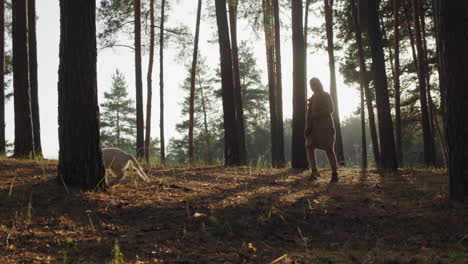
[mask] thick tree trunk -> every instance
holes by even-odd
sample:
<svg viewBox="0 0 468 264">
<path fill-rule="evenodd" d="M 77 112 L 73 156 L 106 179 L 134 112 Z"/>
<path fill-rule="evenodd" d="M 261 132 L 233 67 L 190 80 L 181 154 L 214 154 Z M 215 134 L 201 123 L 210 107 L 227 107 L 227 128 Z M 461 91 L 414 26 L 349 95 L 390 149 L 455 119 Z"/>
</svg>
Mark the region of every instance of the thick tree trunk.
<svg viewBox="0 0 468 264">
<path fill-rule="evenodd" d="M 292 132 L 292 154 L 291 167 L 297 169 L 305 169 L 308 167 L 304 143 L 304 135 L 306 112 L 306 104 L 307 98 L 304 67 L 305 63 L 305 59 L 304 55 L 305 51 L 302 16 L 303 14 L 301 0 L 292 0 L 292 35 L 293 57 L 293 97 Z"/>
<path fill-rule="evenodd" d="M 429 111 L 428 107 L 427 90 L 427 85 L 425 76 L 427 75 L 427 63 L 424 58 L 425 54 L 424 52 L 422 40 L 420 23 L 419 16 L 419 11 L 418 0 L 413 0 L 413 16 L 415 28 L 415 34 L 418 64 L 418 72 L 419 88 L 421 111 L 421 123 L 423 134 L 424 161 L 426 166 L 432 167 L 436 166 L 435 147 L 432 127 L 431 125 Z"/>
<path fill-rule="evenodd" d="M 239 139 L 239 153 L 240 157 L 241 165 L 247 165 L 247 156 L 245 138 L 245 126 L 242 99 L 240 80 L 239 58 L 238 55 L 237 32 L 237 14 L 238 0 L 229 0 L 229 16 L 230 28 L 232 60 L 233 66 L 234 90 L 234 97 L 236 109 L 236 117 Z"/>
<path fill-rule="evenodd" d="M 151 119 L 152 113 L 151 115 L 152 107 L 152 77 L 154 60 L 155 32 L 154 30 L 155 26 L 154 21 L 155 23 L 154 10 L 154 0 L 150 0 L 150 40 L 149 55 L 149 59 L 147 77 L 147 97 L 146 122 L 145 145 L 145 150 L 144 154 L 146 162 L 149 162 L 151 137 Z"/>
<path fill-rule="evenodd" d="M 400 22 L 400 0 L 394 0 L 393 4 L 394 22 L 394 49 L 395 53 L 394 76 L 394 87 L 395 121 L 395 138 L 397 159 L 399 164 L 401 165 L 403 161 L 402 141 L 401 116 L 401 109 L 400 97 L 401 99 L 400 90 L 400 44 L 399 46 L 400 38 L 400 32 L 399 28 Z"/>
<path fill-rule="evenodd" d="M 137 157 L 143 157 L 144 151 L 144 123 L 143 112 L 142 81 L 142 77 L 141 44 L 141 0 L 134 0 L 134 33 L 135 41 L 134 39 L 135 51 L 135 65 L 136 97 L 136 125 L 137 129 L 136 146 L 136 151 Z"/>
<path fill-rule="evenodd" d="M 326 27 L 327 41 L 328 45 L 327 47 L 329 59 L 330 75 L 330 94 L 333 100 L 334 104 L 334 111 L 332 115 L 333 117 L 336 133 L 335 151 L 337 156 L 338 161 L 341 166 L 345 166 L 345 160 L 343 148 L 343 144 L 341 131 L 341 127 L 339 113 L 337 90 L 336 79 L 336 74 L 334 53 L 333 18 L 333 0 L 324 0 L 325 12 Z"/>
<path fill-rule="evenodd" d="M 238 131 L 236 127 L 236 111 L 235 104 L 232 98 L 234 98 L 234 93 L 232 69 L 232 62 L 230 42 L 229 35 L 229 31 L 227 19 L 226 2 L 225 0 L 218 0 L 215 2 L 216 8 L 216 15 L 220 52 L 221 75 L 222 89 L 223 112 L 225 139 L 225 165 L 230 166 L 240 165 L 239 144 L 239 137 L 237 133 Z"/>
<path fill-rule="evenodd" d="M 27 23 L 27 0 L 17 0 L 12 2 L 13 22 L 13 75 L 14 97 L 15 128 L 14 157 L 27 157 L 34 156 L 34 145 L 33 126 L 31 104 L 31 92 L 29 80 L 28 40 Z"/>
<path fill-rule="evenodd" d="M 0 0 L 0 156 L 5 156 L 6 152 L 5 126 L 5 90 L 4 79 L 5 57 L 5 28 L 4 30 L 5 22 L 5 0 Z"/>
<path fill-rule="evenodd" d="M 463 201 L 468 193 L 468 164 L 465 159 L 468 155 L 468 143 L 464 139 L 468 133 L 468 124 L 464 118 L 468 113 L 468 93 L 466 93 L 466 85 L 468 81 L 468 22 L 466 18 L 468 11 L 468 3 L 465 1 L 457 1 L 435 0 L 439 34 L 439 41 L 441 53 L 441 69 L 444 75 L 444 86 L 446 89 L 446 110 L 445 115 L 449 155 L 448 165 L 449 183 L 449 193 L 450 199 Z"/>
<path fill-rule="evenodd" d="M 159 81 L 160 87 L 160 155 L 161 163 L 164 165 L 166 161 L 165 148 L 165 139 L 164 126 L 165 122 L 164 113 L 164 64 L 163 66 L 164 58 L 164 28 L 165 6 L 165 0 L 161 0 L 161 12 L 160 33 L 160 44 L 159 42 L 160 50 L 160 83 Z"/>
<path fill-rule="evenodd" d="M 275 65 L 276 73 L 275 71 L 276 80 L 275 91 L 276 107 L 277 115 L 276 113 L 277 125 L 277 139 L 276 143 L 277 149 L 277 156 L 278 160 L 277 163 L 278 167 L 285 167 L 284 140 L 283 108 L 282 85 L 282 74 L 281 51 L 281 37 L 280 28 L 279 5 L 278 0 L 272 0 L 273 5 L 274 21 L 275 52 Z"/>
<path fill-rule="evenodd" d="M 28 40 L 29 44 L 29 67 L 30 77 L 29 77 L 31 93 L 31 105 L 33 128 L 35 156 L 42 156 L 42 152 L 40 128 L 39 100 L 38 97 L 38 76 L 37 53 L 36 26 L 36 0 L 28 0 L 28 28 L 29 36 Z"/>
<path fill-rule="evenodd" d="M 99 123 L 99 111 L 97 93 L 97 78 L 96 63 L 97 59 L 96 40 L 96 16 L 95 12 L 96 4 L 95 0 L 70 1 L 66 0 L 60 0 L 61 17 L 60 50 L 59 55 L 60 59 L 58 87 L 59 121 L 59 157 L 58 176 L 66 183 L 86 190 L 105 186 L 104 176 L 105 172 L 102 162 L 102 154 L 100 146 Z"/>
<path fill-rule="evenodd" d="M 194 160 L 194 150 L 193 141 L 194 119 L 194 108 L 195 90 L 196 74 L 196 70 L 198 54 L 199 30 L 200 26 L 201 8 L 202 1 L 198 0 L 197 16 L 195 34 L 194 47 L 192 64 L 191 73 L 191 78 L 190 97 L 189 102 L 190 100 L 189 111 L 189 132 L 188 136 L 189 142 L 188 155 L 189 163 L 193 166 Z"/>
<path fill-rule="evenodd" d="M 360 82 L 364 89 L 369 119 L 369 124 L 371 137 L 371 141 L 373 146 L 373 154 L 375 163 L 377 167 L 380 167 L 380 154 L 378 138 L 375 119 L 372 99 L 372 95 L 369 87 L 369 83 L 367 79 L 367 71 L 366 66 L 363 46 L 362 41 L 362 34 L 358 18 L 358 14 L 356 5 L 355 0 L 350 0 L 354 28 L 357 47 L 358 47 L 359 64 L 360 70 Z"/>
<path fill-rule="evenodd" d="M 273 24 L 273 11 L 272 4 L 270 0 L 263 0 L 262 2 L 263 10 L 265 42 L 266 52 L 267 68 L 268 78 L 269 96 L 270 118 L 271 147 L 271 158 L 273 167 L 279 167 L 278 161 L 279 157 L 277 142 L 278 136 L 277 129 L 278 125 L 277 114 L 276 92 L 275 84 L 276 86 L 275 65 L 275 54 Z"/>
<path fill-rule="evenodd" d="M 385 61 L 382 42 L 382 37 L 378 14 L 378 1 L 368 1 L 368 32 L 371 49 L 373 64 L 373 69 L 374 79 L 378 117 L 380 143 L 381 150 L 380 154 L 381 162 L 381 168 L 385 170 L 397 170 L 397 162 L 396 158 L 394 137 L 392 120 L 390 108 L 388 88 L 387 79 L 387 75 L 385 69 Z"/>
</svg>

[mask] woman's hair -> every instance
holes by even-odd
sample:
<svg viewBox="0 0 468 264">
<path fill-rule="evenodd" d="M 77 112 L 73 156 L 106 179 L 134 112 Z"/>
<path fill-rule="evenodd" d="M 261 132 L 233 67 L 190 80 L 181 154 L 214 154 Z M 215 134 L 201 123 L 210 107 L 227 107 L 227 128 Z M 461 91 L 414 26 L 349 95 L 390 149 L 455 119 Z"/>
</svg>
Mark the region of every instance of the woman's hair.
<svg viewBox="0 0 468 264">
<path fill-rule="evenodd" d="M 315 77 L 310 79 L 310 83 L 311 85 L 314 84 L 319 90 L 323 91 L 323 86 L 321 82 L 318 78 Z"/>
</svg>

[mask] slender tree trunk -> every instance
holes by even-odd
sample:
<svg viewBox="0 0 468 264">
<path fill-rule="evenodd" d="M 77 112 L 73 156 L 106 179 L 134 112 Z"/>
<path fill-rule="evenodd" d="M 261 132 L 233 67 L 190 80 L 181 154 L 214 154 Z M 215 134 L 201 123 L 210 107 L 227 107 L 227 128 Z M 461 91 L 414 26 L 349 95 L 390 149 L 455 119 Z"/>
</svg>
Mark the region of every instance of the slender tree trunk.
<svg viewBox="0 0 468 264">
<path fill-rule="evenodd" d="M 270 118 L 271 147 L 272 167 L 279 167 L 278 161 L 279 157 L 277 142 L 278 137 L 277 130 L 278 125 L 277 122 L 277 106 L 275 94 L 276 89 L 275 87 L 276 83 L 275 78 L 275 52 L 273 30 L 273 13 L 272 4 L 270 0 L 262 0 L 263 10 L 264 26 L 265 40 L 266 52 L 267 66 L 268 78 L 269 96 Z"/>
<path fill-rule="evenodd" d="M 389 44 L 387 47 L 389 56 L 388 61 L 390 65 L 390 69 L 392 74 L 392 78 L 394 81 L 395 77 L 395 74 L 394 59 L 392 50 Z M 387 35 L 383 18 L 383 15 L 379 15 L 380 22 L 382 26 L 382 31 L 383 39 L 384 43 L 389 43 L 389 39 L 388 39 Z"/>
<path fill-rule="evenodd" d="M 308 80 L 307 73 L 308 75 L 307 64 L 307 58 L 308 52 L 307 54 L 308 44 L 308 28 L 309 12 L 310 2 L 313 0 L 305 0 L 305 9 L 304 28 L 304 38 L 305 52 L 304 50 L 305 57 L 305 61 L 306 61 L 304 70 L 305 74 L 305 81 L 307 85 Z"/>
<path fill-rule="evenodd" d="M 419 13 L 418 0 L 413 0 L 414 23 L 415 27 L 416 44 L 418 64 L 418 73 L 419 87 L 421 110 L 421 119 L 422 123 L 423 137 L 424 157 L 425 165 L 434 167 L 436 165 L 435 150 L 434 141 L 431 124 L 430 123 L 428 104 L 427 95 L 427 86 L 425 77 L 427 73 L 427 65 L 424 59 L 424 54 L 419 17 Z"/>
<path fill-rule="evenodd" d="M 136 151 L 137 157 L 143 157 L 144 151 L 144 120 L 143 116 L 142 77 L 142 71 L 141 64 L 142 66 L 141 55 L 141 0 L 134 0 L 134 16 L 135 20 L 134 24 L 135 50 L 135 70 L 136 92 L 136 120 L 137 124 Z"/>
<path fill-rule="evenodd" d="M 371 141 L 373 146 L 373 154 L 375 163 L 377 167 L 380 167 L 380 154 L 378 138 L 372 100 L 372 94 L 369 87 L 369 83 L 367 79 L 367 71 L 366 66 L 363 46 L 362 41 L 362 34 L 359 22 L 357 9 L 356 5 L 355 0 L 350 0 L 354 28 L 357 47 L 358 47 L 359 64 L 360 70 L 360 82 L 364 89 L 369 119 L 369 124 L 371 137 Z"/>
<path fill-rule="evenodd" d="M 29 64 L 31 97 L 31 105 L 33 128 L 34 142 L 35 156 L 42 156 L 42 152 L 40 128 L 39 102 L 38 95 L 38 81 L 37 52 L 36 29 L 36 0 L 28 0 L 27 6 L 28 10 L 28 24 Z"/>
<path fill-rule="evenodd" d="M 194 150 L 193 141 L 194 119 L 194 106 L 195 90 L 196 74 L 196 70 L 198 54 L 199 30 L 200 26 L 201 8 L 202 1 L 198 0 L 197 16 L 195 34 L 194 47 L 191 74 L 190 100 L 189 111 L 189 132 L 188 136 L 189 140 L 189 147 L 188 151 L 189 155 L 189 162 L 192 166 L 194 162 Z"/>
<path fill-rule="evenodd" d="M 439 35 L 439 41 L 441 53 L 441 69 L 444 75 L 444 86 L 446 89 L 446 100 L 445 104 L 446 108 L 445 124 L 448 144 L 449 156 L 448 164 L 449 184 L 449 193 L 450 199 L 463 201 L 468 193 L 468 163 L 465 161 L 468 154 L 468 145 L 466 140 L 463 140 L 468 133 L 468 124 L 464 118 L 468 113 L 468 95 L 466 92 L 466 85 L 468 81 L 468 24 L 466 18 L 468 11 L 468 3 L 465 1 L 457 1 L 435 0 Z"/>
<path fill-rule="evenodd" d="M 165 139 L 164 126 L 165 122 L 164 113 L 164 63 L 163 65 L 164 59 L 164 29 L 165 7 L 165 0 L 161 0 L 161 11 L 160 34 L 160 44 L 159 42 L 160 48 L 160 83 L 159 81 L 160 87 L 160 153 L 161 163 L 164 165 L 166 161 L 165 148 Z"/>
<path fill-rule="evenodd" d="M 272 0 L 273 4 L 274 22 L 275 49 L 275 64 L 276 74 L 275 97 L 277 106 L 276 107 L 277 115 L 276 113 L 277 121 L 277 143 L 276 141 L 277 149 L 278 167 L 285 167 L 284 140 L 284 135 L 283 112 L 282 82 L 282 74 L 281 51 L 281 37 L 280 28 L 279 5 L 278 0 Z"/>
<path fill-rule="evenodd" d="M 31 104 L 31 92 L 29 80 L 28 39 L 27 24 L 27 4 L 26 0 L 17 0 L 12 2 L 13 22 L 13 75 L 14 97 L 15 129 L 15 138 L 14 157 L 27 157 L 34 156 L 34 145 L 33 126 Z"/>
<path fill-rule="evenodd" d="M 304 67 L 305 63 L 304 53 L 305 53 L 302 16 L 303 14 L 301 0 L 292 0 L 292 35 L 293 57 L 293 97 L 292 132 L 292 154 L 291 167 L 297 169 L 305 169 L 308 167 L 304 143 L 304 135 L 306 112 L 306 104 L 307 98 Z"/>
<path fill-rule="evenodd" d="M 400 90 L 400 44 L 399 46 L 400 38 L 400 31 L 399 27 L 400 23 L 400 0 L 394 0 L 393 4 L 394 22 L 394 49 L 395 53 L 394 84 L 394 90 L 395 112 L 395 138 L 397 159 L 399 164 L 401 165 L 403 161 L 402 141 L 401 118 L 401 109 L 400 97 L 401 99 Z"/>
<path fill-rule="evenodd" d="M 59 159 L 58 172 L 59 178 L 68 184 L 81 187 L 82 189 L 87 190 L 105 186 L 104 176 L 105 172 L 102 162 L 102 154 L 100 146 L 99 123 L 99 110 L 97 94 L 97 75 L 96 64 L 97 60 L 96 39 L 96 16 L 95 12 L 96 4 L 95 0 L 86 0 L 78 1 L 60 0 L 60 30 L 60 56 L 58 90 L 58 101 L 59 109 L 58 113 L 59 127 Z"/>
<path fill-rule="evenodd" d="M 238 0 L 228 0 L 229 10 L 230 33 L 231 39 L 233 69 L 234 87 L 234 97 L 236 109 L 236 116 L 239 139 L 239 148 L 241 165 L 247 165 L 247 156 L 245 138 L 245 126 L 243 110 L 241 89 L 240 80 L 239 59 L 238 55 L 237 32 L 237 14 Z"/>
<path fill-rule="evenodd" d="M 155 23 L 154 10 L 154 0 L 150 0 L 150 40 L 149 55 L 149 59 L 147 77 L 147 98 L 146 121 L 145 146 L 145 150 L 144 154 L 146 162 L 149 162 L 151 137 L 151 119 L 152 113 L 151 115 L 152 107 L 152 77 L 154 60 L 155 32 L 154 30 L 155 26 L 154 21 Z"/>
<path fill-rule="evenodd" d="M 333 113 L 333 117 L 336 133 L 335 151 L 337 156 L 338 161 L 341 166 L 345 166 L 345 160 L 343 148 L 343 144 L 341 130 L 341 125 L 340 121 L 339 112 L 336 79 L 336 74 L 334 53 L 333 18 L 333 0 L 324 0 L 325 7 L 326 30 L 328 47 L 327 47 L 329 59 L 330 75 L 330 94 L 333 100 L 335 108 Z"/>
<path fill-rule="evenodd" d="M 206 141 L 206 156 L 208 163 L 211 163 L 213 159 L 212 156 L 210 138 L 210 134 L 208 127 L 207 113 L 206 104 L 206 99 L 204 93 L 203 84 L 202 86 L 200 81 L 199 80 L 199 85 L 201 101 L 202 105 L 203 117 L 205 133 Z"/>
<path fill-rule="evenodd" d="M 371 49 L 373 64 L 374 81 L 375 85 L 377 110 L 378 114 L 379 133 L 381 150 L 380 154 L 382 169 L 389 170 L 397 170 L 397 162 L 396 158 L 394 137 L 392 120 L 390 108 L 388 88 L 387 79 L 387 75 L 385 69 L 385 61 L 382 43 L 382 35 L 378 15 L 378 1 L 368 1 L 368 32 Z"/>
<path fill-rule="evenodd" d="M 407 27 L 406 28 L 408 36 L 409 36 L 411 49 L 412 51 L 412 55 L 417 75 L 419 71 L 419 70 L 415 45 L 414 34 L 411 27 L 411 19 L 408 5 L 410 4 L 408 0 L 406 5 L 403 5 L 406 19 L 406 23 L 405 23 Z"/>
<path fill-rule="evenodd" d="M 6 150 L 5 127 L 5 87 L 4 82 L 5 54 L 5 28 L 4 30 L 5 24 L 5 0 L 0 0 L 0 156 L 6 156 Z"/>
<path fill-rule="evenodd" d="M 366 128 L 365 115 L 364 103 L 365 105 L 364 96 L 364 86 L 361 82 L 360 86 L 361 100 L 361 106 L 360 110 L 361 118 L 361 157 L 362 161 L 361 168 L 365 170 L 368 166 L 367 155 Z"/>
<path fill-rule="evenodd" d="M 439 76 L 439 82 L 440 100 L 440 104 L 441 112 L 445 114 L 445 102 L 446 102 L 445 98 L 444 79 L 444 74 L 440 66 L 442 62 L 441 63 L 442 58 L 441 54 L 442 52 L 440 48 L 439 37 L 439 27 L 438 18 L 436 14 L 435 3 L 436 0 L 431 0 L 432 9 L 433 15 L 433 20 L 435 31 L 436 53 L 437 61 L 436 66 L 437 64 L 437 69 Z M 443 117 L 442 119 L 444 120 L 444 115 L 442 115 Z"/>
<path fill-rule="evenodd" d="M 216 15 L 220 52 L 221 75 L 222 89 L 223 112 L 225 139 L 225 165 L 230 166 L 240 165 L 239 145 L 236 124 L 236 111 L 235 104 L 232 98 L 234 98 L 234 93 L 232 69 L 232 62 L 228 23 L 227 18 L 226 4 L 225 0 L 218 0 L 215 2 L 216 8 Z"/>
</svg>

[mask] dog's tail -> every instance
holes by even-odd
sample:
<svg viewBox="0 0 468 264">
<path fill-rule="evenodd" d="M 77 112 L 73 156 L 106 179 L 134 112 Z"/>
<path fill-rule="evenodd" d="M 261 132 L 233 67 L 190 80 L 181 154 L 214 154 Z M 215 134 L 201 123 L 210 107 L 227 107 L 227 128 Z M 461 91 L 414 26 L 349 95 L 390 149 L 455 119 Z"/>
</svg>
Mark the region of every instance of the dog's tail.
<svg viewBox="0 0 468 264">
<path fill-rule="evenodd" d="M 136 159 L 133 155 L 130 155 L 130 158 L 133 164 L 133 166 L 139 175 L 144 181 L 149 182 L 150 180 L 148 176 L 145 173 L 140 165 Z"/>
</svg>

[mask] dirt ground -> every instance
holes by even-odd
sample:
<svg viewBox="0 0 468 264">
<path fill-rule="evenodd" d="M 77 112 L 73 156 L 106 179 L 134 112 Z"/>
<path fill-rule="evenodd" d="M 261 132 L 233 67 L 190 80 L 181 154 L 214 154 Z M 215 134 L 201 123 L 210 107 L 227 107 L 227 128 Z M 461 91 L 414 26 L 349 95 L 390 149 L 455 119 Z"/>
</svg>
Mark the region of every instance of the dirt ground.
<svg viewBox="0 0 468 264">
<path fill-rule="evenodd" d="M 340 169 L 340 183 L 329 184 L 330 171 L 321 170 L 322 177 L 315 182 L 309 180 L 306 173 L 289 169 L 273 169 L 208 167 L 192 168 L 148 168 L 152 182 L 148 184 L 131 179 L 104 192 L 82 192 L 66 188 L 56 177 L 57 162 L 51 161 L 29 161 L 0 159 L 0 263 L 249 263 L 468 263 L 468 207 L 463 204 L 448 202 L 446 198 L 447 186 L 446 176 L 442 171 L 402 170 L 397 174 L 380 175 L 374 170 Z"/>
</svg>

